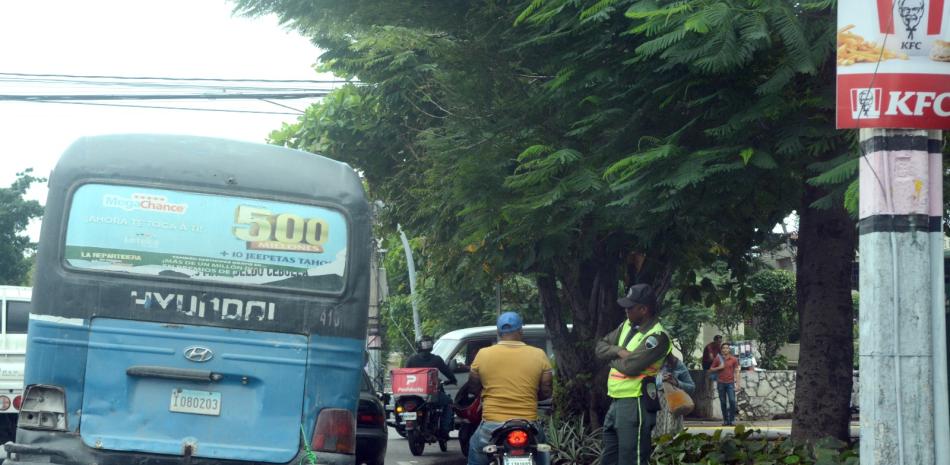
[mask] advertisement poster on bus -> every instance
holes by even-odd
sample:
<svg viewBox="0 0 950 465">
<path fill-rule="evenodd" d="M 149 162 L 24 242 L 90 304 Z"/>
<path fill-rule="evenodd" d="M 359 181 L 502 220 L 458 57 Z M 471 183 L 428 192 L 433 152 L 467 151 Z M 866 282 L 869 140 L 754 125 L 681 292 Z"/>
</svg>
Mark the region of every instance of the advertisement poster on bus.
<svg viewBox="0 0 950 465">
<path fill-rule="evenodd" d="M 175 191 L 141 187 L 90 184 L 81 187 L 74 193 L 68 221 L 65 256 L 68 265 L 81 269 L 195 279 L 235 284 L 261 285 L 327 291 L 341 290 L 346 261 L 347 222 L 339 211 L 317 206 L 248 198 Z"/>
<path fill-rule="evenodd" d="M 877 128 L 950 129 L 950 0 L 838 0 L 837 45 L 837 128 Z"/>
</svg>

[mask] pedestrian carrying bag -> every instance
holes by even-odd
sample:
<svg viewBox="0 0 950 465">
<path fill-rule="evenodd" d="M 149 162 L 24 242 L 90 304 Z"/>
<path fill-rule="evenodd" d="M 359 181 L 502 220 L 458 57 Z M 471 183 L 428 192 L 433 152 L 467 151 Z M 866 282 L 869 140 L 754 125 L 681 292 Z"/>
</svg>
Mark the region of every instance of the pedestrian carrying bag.
<svg viewBox="0 0 950 465">
<path fill-rule="evenodd" d="M 677 415 L 682 416 L 688 415 L 694 408 L 694 403 L 688 393 L 671 383 L 664 383 L 663 388 L 664 394 L 669 411 L 675 416 Z"/>
</svg>

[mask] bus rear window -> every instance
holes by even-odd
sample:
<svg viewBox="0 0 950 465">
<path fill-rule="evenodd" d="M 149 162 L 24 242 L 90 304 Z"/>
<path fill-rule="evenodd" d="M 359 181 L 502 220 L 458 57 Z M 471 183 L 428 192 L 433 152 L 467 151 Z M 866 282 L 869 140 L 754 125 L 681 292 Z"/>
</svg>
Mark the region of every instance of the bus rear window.
<svg viewBox="0 0 950 465">
<path fill-rule="evenodd" d="M 86 184 L 77 189 L 72 198 L 65 241 L 65 260 L 68 265 L 77 269 L 125 273 L 132 275 L 177 277 L 238 285 L 256 285 L 317 291 L 339 292 L 343 287 L 347 246 L 347 222 L 340 212 L 323 207 L 240 197 L 194 193 L 152 188 L 96 184 Z"/>
</svg>

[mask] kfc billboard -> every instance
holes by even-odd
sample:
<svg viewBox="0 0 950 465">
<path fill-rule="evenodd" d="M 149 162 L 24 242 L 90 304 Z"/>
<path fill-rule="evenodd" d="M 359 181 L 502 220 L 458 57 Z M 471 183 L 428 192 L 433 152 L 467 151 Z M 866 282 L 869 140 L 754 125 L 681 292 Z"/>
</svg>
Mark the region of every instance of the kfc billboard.
<svg viewBox="0 0 950 465">
<path fill-rule="evenodd" d="M 950 129 L 950 7 L 950 0 L 838 0 L 837 62 L 837 128 L 895 128 Z"/>
</svg>

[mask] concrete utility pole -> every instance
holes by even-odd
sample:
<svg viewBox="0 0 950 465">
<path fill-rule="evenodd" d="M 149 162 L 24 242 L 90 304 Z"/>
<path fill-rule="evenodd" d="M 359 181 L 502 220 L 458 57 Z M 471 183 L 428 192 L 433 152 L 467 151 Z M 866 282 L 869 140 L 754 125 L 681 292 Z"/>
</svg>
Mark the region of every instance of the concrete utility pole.
<svg viewBox="0 0 950 465">
<path fill-rule="evenodd" d="M 860 327 L 860 385 L 861 431 L 860 460 L 862 465 L 940 465 L 950 463 L 948 444 L 950 440 L 950 406 L 948 402 L 946 328 L 943 281 L 942 186 L 941 131 L 889 129 L 860 129 L 860 143 L 865 156 L 860 162 Z"/>
</svg>

